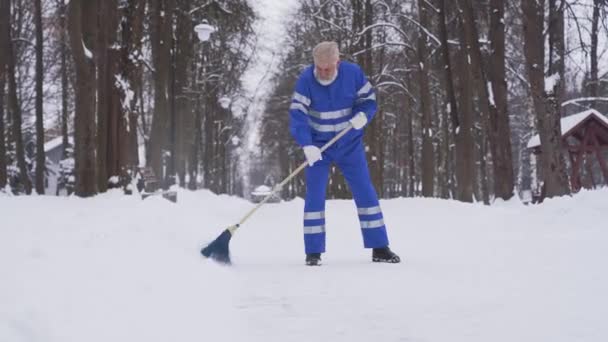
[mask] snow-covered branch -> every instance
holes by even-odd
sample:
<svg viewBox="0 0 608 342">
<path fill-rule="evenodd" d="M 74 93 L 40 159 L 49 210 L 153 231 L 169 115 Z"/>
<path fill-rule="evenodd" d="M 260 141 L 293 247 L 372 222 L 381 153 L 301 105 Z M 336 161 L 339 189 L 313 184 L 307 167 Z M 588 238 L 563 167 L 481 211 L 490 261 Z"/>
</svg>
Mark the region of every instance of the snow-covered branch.
<svg viewBox="0 0 608 342">
<path fill-rule="evenodd" d="M 357 51 L 351 55 L 354 57 L 363 53 L 369 50 L 376 50 L 374 49 L 382 48 L 388 46 L 398 46 L 407 48 L 415 51 L 415 48 L 409 44 L 400 42 L 385 42 L 383 43 L 374 45 L 370 48 Z"/>
<path fill-rule="evenodd" d="M 582 98 L 577 98 L 566 101 L 561 104 L 562 107 L 567 105 L 574 104 L 579 104 L 579 102 L 588 102 L 597 101 L 608 102 L 608 97 L 580 97 Z"/>
<path fill-rule="evenodd" d="M 403 30 L 396 25 L 391 23 L 385 22 L 378 22 L 367 27 L 357 34 L 362 35 L 367 31 L 374 28 L 379 27 L 390 27 L 394 29 L 398 32 L 405 38 L 407 36 Z M 403 18 L 413 23 L 420 29 L 440 46 L 441 44 L 439 39 L 417 21 L 409 16 L 400 14 L 396 14 L 393 16 L 398 16 Z"/>
</svg>

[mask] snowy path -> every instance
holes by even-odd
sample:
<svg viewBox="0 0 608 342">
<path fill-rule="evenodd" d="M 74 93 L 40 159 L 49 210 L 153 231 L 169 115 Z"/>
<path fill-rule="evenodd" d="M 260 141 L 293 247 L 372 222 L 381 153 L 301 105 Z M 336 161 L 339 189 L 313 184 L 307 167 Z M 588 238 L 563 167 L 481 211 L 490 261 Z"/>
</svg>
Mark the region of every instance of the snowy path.
<svg viewBox="0 0 608 342">
<path fill-rule="evenodd" d="M 349 201 L 330 201 L 327 208 L 328 250 L 321 268 L 304 267 L 300 229 L 302 200 L 265 206 L 248 221 L 231 242 L 234 266 L 225 268 L 200 258 L 197 250 L 243 214 L 252 205 L 240 199 L 212 195 L 207 192 L 181 193 L 177 206 L 161 199 L 140 200 L 109 194 L 89 200 L 42 197 L 0 198 L 0 341 L 89 341 L 299 341 L 608 341 L 605 319 L 608 315 L 608 274 L 606 267 L 608 238 L 606 201 L 608 193 L 605 189 L 530 207 L 510 203 L 489 207 L 429 199 L 401 199 L 382 202 L 393 248 L 406 260 L 399 265 L 371 264 L 368 250 L 363 250 L 353 204 Z"/>
</svg>

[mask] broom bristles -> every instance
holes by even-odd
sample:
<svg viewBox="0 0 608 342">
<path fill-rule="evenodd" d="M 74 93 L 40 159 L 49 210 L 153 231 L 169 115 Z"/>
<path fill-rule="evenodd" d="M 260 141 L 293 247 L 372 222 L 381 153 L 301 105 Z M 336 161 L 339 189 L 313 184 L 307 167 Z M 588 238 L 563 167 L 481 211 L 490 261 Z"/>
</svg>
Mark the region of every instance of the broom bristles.
<svg viewBox="0 0 608 342">
<path fill-rule="evenodd" d="M 229 244 L 232 234 L 227 228 L 213 241 L 208 245 L 201 250 L 201 254 L 206 257 L 216 261 L 223 264 L 229 265 L 231 264 L 229 248 Z"/>
</svg>

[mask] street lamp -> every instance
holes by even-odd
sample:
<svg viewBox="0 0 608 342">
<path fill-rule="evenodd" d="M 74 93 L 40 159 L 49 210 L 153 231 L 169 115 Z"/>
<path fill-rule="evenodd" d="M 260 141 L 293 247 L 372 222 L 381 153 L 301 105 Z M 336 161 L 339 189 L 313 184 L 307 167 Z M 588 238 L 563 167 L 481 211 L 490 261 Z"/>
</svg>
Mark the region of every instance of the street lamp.
<svg viewBox="0 0 608 342">
<path fill-rule="evenodd" d="M 201 43 L 207 42 L 210 38 L 210 36 L 213 32 L 217 31 L 217 28 L 211 25 L 204 19 L 203 22 L 197 25 L 193 28 L 198 38 Z M 196 130 L 197 132 L 202 129 L 200 126 L 199 119 L 201 115 L 200 111 L 201 111 L 199 103 L 199 99 L 197 99 L 197 110 L 196 117 L 197 117 L 196 121 L 198 126 Z M 201 63 L 203 75 L 205 74 L 205 63 L 204 48 L 204 44 L 201 44 L 201 49 L 203 50 L 201 54 Z M 205 88 L 205 83 L 203 82 L 201 91 L 204 92 Z M 196 97 L 200 97 L 200 95 Z"/>
<path fill-rule="evenodd" d="M 202 42 L 208 41 L 210 37 L 211 33 L 215 32 L 216 28 L 205 21 L 205 22 L 202 23 L 195 26 L 194 29 L 197 34 L 199 40 Z"/>
<path fill-rule="evenodd" d="M 175 184 L 176 168 L 175 158 L 176 150 L 176 120 L 175 97 L 175 89 L 176 85 L 175 74 L 176 64 L 175 60 L 177 49 L 176 51 L 175 40 L 173 37 L 172 42 L 171 65 L 171 99 L 170 105 L 171 113 L 171 118 L 170 123 L 171 127 L 170 138 L 171 149 L 170 164 L 171 162 L 168 180 L 173 182 L 169 185 Z M 194 30 L 197 34 L 198 39 L 202 42 L 208 41 L 212 32 L 216 32 L 216 28 L 205 21 L 204 22 L 194 27 Z"/>
</svg>

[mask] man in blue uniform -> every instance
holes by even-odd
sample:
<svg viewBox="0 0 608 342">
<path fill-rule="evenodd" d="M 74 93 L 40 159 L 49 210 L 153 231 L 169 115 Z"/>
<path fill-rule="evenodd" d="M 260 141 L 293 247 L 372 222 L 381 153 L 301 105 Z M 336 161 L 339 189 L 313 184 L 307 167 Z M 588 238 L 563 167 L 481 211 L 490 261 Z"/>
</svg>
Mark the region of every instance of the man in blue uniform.
<svg viewBox="0 0 608 342">
<path fill-rule="evenodd" d="M 372 248 L 372 262 L 400 263 L 400 258 L 390 250 L 386 229 L 376 193 L 370 178 L 363 141 L 363 129 L 373 117 L 377 109 L 376 98 L 373 88 L 358 65 L 340 60 L 338 47 L 335 42 L 321 42 L 313 50 L 314 64 L 304 70 L 297 81 L 290 109 L 290 131 L 297 143 L 302 147 L 309 166 L 306 170 L 306 194 L 304 212 L 304 240 L 307 265 L 316 266 L 321 264 L 321 254 L 325 252 L 325 196 L 331 162 L 336 164 L 343 174 L 351 190 L 356 204 L 365 248 Z M 354 128 L 323 153 L 319 148 L 351 124 Z"/>
</svg>

